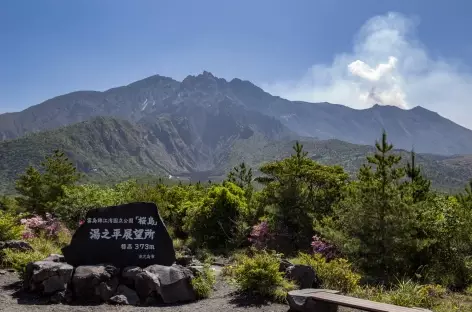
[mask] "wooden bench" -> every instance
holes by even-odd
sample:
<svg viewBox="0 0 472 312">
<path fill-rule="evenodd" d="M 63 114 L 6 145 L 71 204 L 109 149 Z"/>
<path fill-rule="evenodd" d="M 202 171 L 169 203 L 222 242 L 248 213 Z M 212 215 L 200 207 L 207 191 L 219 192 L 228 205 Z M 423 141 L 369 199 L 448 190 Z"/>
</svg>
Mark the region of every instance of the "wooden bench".
<svg viewBox="0 0 472 312">
<path fill-rule="evenodd" d="M 390 304 L 382 303 L 341 295 L 338 291 L 322 289 L 303 289 L 288 292 L 288 300 L 291 311 L 306 312 L 338 312 L 338 306 L 342 306 L 366 311 L 375 312 L 431 312 L 430 310 L 419 308 L 410 308 L 398 306 Z"/>
</svg>

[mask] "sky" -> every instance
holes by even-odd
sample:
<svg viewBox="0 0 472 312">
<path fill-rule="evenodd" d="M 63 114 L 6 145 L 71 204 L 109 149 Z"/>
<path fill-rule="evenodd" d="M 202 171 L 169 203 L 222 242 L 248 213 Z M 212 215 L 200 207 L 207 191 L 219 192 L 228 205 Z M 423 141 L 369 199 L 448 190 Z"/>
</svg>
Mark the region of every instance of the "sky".
<svg viewBox="0 0 472 312">
<path fill-rule="evenodd" d="M 79 90 L 104 90 L 158 74 L 180 80 L 191 74 L 196 75 L 206 70 L 229 80 L 235 77 L 252 81 L 270 93 L 292 100 L 338 103 L 359 109 L 367 108 L 376 103 L 408 109 L 419 105 L 472 129 L 472 18 L 472 0 L 396 0 L 285 0 L 198 0 L 88 0 L 74 1 L 52 0 L 0 0 L 0 113 L 19 111 L 58 95 Z"/>
</svg>

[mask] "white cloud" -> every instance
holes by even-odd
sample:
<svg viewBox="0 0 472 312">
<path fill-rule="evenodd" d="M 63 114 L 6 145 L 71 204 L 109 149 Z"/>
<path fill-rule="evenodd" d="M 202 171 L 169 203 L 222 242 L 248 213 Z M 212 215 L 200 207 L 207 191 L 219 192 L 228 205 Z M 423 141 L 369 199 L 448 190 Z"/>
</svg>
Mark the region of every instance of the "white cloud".
<svg viewBox="0 0 472 312">
<path fill-rule="evenodd" d="M 351 52 L 337 54 L 330 65 L 314 64 L 299 81 L 284 81 L 260 85 L 268 92 L 293 100 L 339 103 L 358 109 L 367 108 L 376 103 L 383 105 L 393 105 L 403 108 L 411 108 L 419 105 L 436 112 L 464 126 L 472 128 L 472 75 L 466 73 L 464 66 L 451 60 L 435 59 L 429 55 L 427 50 L 414 36 L 418 20 L 396 13 L 373 17 L 367 21 L 359 31 Z"/>
</svg>

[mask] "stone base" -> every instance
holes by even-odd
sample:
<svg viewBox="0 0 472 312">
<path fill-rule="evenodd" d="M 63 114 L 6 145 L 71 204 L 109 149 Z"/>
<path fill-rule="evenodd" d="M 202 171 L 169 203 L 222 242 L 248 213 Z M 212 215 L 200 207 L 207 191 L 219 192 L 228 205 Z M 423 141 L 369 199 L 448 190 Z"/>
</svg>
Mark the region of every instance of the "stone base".
<svg viewBox="0 0 472 312">
<path fill-rule="evenodd" d="M 164 303 L 169 304 L 181 302 L 188 302 L 196 300 L 196 294 L 192 286 L 191 281 L 198 272 L 194 272 L 189 268 L 175 264 L 169 266 L 153 265 L 145 268 L 131 267 L 120 269 L 110 265 L 95 265 L 74 267 L 57 259 L 53 259 L 46 261 L 40 261 L 28 264 L 24 282 L 24 291 L 33 292 L 49 297 L 51 303 L 102 303 L 107 302 L 113 304 L 145 305 L 152 303 Z"/>
</svg>

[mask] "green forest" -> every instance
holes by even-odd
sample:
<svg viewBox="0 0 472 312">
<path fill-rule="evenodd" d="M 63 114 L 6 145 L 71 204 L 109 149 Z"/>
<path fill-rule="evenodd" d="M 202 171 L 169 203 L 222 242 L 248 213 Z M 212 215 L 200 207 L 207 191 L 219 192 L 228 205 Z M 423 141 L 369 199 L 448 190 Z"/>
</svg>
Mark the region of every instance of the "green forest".
<svg viewBox="0 0 472 312">
<path fill-rule="evenodd" d="M 60 248 L 68 243 L 73 232 L 80 225 L 89 209 L 132 202 L 154 202 L 172 237 L 178 255 L 190 251 L 204 261 L 220 255 L 231 261 L 224 271 L 225 277 L 242 291 L 262 296 L 270 300 L 284 302 L 287 291 L 298 287 L 293 281 L 285 279 L 279 269 L 280 261 L 287 258 L 293 263 L 313 266 L 324 288 L 335 289 L 353 296 L 405 306 L 425 307 L 437 311 L 472 311 L 472 182 L 464 187 L 462 192 L 450 194 L 434 190 L 411 152 L 407 159 L 396 153 L 385 132 L 375 144 L 376 150 L 368 156 L 354 178 L 340 166 L 321 164 L 308 157 L 302 144 L 296 141 L 291 156 L 284 159 L 268 162 L 256 169 L 242 163 L 231 170 L 223 182 L 173 183 L 157 178 L 153 182 L 130 180 L 111 185 L 83 183 L 82 175 L 62 151 L 53 151 L 38 167 L 28 166 L 14 184 L 17 194 L 0 196 L 0 240 L 25 239 L 34 247 L 34 251 L 21 252 L 5 249 L 1 258 L 3 267 L 13 267 L 21 274 L 28 262 L 42 260 L 51 253 L 60 253 Z M 208 296 L 215 280 L 209 276 L 198 280 L 201 298 Z M 261 173 L 255 179 L 253 169 Z"/>
</svg>

